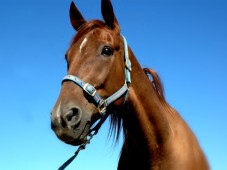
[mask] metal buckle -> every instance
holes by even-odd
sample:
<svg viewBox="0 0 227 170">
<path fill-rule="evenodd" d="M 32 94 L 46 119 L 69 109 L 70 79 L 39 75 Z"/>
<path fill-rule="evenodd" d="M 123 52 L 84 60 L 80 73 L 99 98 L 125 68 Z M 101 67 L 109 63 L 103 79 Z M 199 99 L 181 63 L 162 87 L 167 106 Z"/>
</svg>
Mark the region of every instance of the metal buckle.
<svg viewBox="0 0 227 170">
<path fill-rule="evenodd" d="M 91 85 L 88 83 L 87 83 L 83 85 L 83 90 L 91 96 L 94 97 L 96 93 L 96 89 Z M 90 87 L 90 91 L 89 92 L 88 87 Z"/>
<path fill-rule="evenodd" d="M 101 100 L 98 105 L 98 110 L 100 114 L 104 114 L 106 111 L 107 104 L 105 100 Z"/>
<path fill-rule="evenodd" d="M 126 59 L 125 63 L 125 67 L 131 72 L 131 63 L 129 59 Z"/>
</svg>

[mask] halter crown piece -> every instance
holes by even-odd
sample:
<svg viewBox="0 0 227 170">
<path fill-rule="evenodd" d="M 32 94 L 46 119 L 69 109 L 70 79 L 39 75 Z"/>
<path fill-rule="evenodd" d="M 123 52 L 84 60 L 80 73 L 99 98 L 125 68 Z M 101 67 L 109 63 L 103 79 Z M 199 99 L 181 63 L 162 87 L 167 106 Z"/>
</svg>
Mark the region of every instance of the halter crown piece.
<svg viewBox="0 0 227 170">
<path fill-rule="evenodd" d="M 90 84 L 85 82 L 76 76 L 72 75 L 68 75 L 64 77 L 62 83 L 66 81 L 71 81 L 73 82 L 80 87 L 89 95 L 93 98 L 94 102 L 94 103 L 98 109 L 99 113 L 101 114 L 101 118 L 94 128 L 90 129 L 90 131 L 88 135 L 89 139 L 86 140 L 85 143 L 81 144 L 73 156 L 64 163 L 58 170 L 64 170 L 75 158 L 81 150 L 85 149 L 85 146 L 90 143 L 90 141 L 93 137 L 93 136 L 97 134 L 99 129 L 104 122 L 108 116 L 107 111 L 107 106 L 114 102 L 120 98 L 124 95 L 125 95 L 124 103 L 125 103 L 128 97 L 129 90 L 129 86 L 131 82 L 131 78 L 130 74 L 131 70 L 131 63 L 129 57 L 128 50 L 128 46 L 126 38 L 122 35 L 121 36 L 123 39 L 124 45 L 124 49 L 125 69 L 125 84 L 116 92 L 106 99 L 102 99 L 102 98 L 97 92 L 95 88 Z"/>
</svg>

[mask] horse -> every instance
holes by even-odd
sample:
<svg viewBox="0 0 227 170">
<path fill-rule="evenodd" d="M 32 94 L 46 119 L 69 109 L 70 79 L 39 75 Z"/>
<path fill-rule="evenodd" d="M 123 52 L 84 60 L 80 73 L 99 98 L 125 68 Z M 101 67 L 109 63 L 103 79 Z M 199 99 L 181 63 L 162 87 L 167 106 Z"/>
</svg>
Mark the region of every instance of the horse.
<svg viewBox="0 0 227 170">
<path fill-rule="evenodd" d="M 205 156 L 200 146 L 198 141 L 190 128 L 177 111 L 166 102 L 164 95 L 164 90 L 159 76 L 153 69 L 147 68 L 142 68 L 139 63 L 128 44 L 126 39 L 121 33 L 119 24 L 115 16 L 112 4 L 110 0 L 102 0 L 101 5 L 101 9 L 103 20 L 96 20 L 86 21 L 74 3 L 72 2 L 70 8 L 70 20 L 73 27 L 77 32 L 73 38 L 65 57 L 67 64 L 67 76 L 63 79 L 60 93 L 55 105 L 51 113 L 51 127 L 59 139 L 68 144 L 76 146 L 86 143 L 93 127 L 98 130 L 105 119 L 110 115 L 110 132 L 115 135 L 115 141 L 119 140 L 119 134 L 123 129 L 123 144 L 118 164 L 118 170 L 130 170 L 134 169 L 147 170 L 208 170 L 209 166 Z"/>
</svg>

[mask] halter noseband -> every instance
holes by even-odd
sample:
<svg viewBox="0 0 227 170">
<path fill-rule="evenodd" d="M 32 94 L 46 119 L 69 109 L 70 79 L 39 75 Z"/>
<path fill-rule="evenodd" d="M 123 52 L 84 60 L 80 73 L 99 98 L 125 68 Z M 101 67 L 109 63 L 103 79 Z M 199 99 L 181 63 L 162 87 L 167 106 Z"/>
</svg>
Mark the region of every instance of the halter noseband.
<svg viewBox="0 0 227 170">
<path fill-rule="evenodd" d="M 124 95 L 125 95 L 125 101 L 126 101 L 128 96 L 129 88 L 128 88 L 131 82 L 130 71 L 131 73 L 131 64 L 128 53 L 128 47 L 127 42 L 124 36 L 122 36 L 124 44 L 124 49 L 125 67 L 125 84 L 116 92 L 112 95 L 106 99 L 102 99 L 100 95 L 97 92 L 95 88 L 95 87 L 90 84 L 85 82 L 76 76 L 72 75 L 69 75 L 65 76 L 62 82 L 62 83 L 66 81 L 71 81 L 73 82 L 80 87 L 89 95 L 94 99 L 94 102 L 98 109 L 99 113 L 103 116 L 106 114 L 106 110 L 107 106 L 114 102 Z"/>
<path fill-rule="evenodd" d="M 94 102 L 97 107 L 99 112 L 101 115 L 101 120 L 96 124 L 94 128 L 90 129 L 90 131 L 88 135 L 89 138 L 82 144 L 79 147 L 72 157 L 67 160 L 58 170 L 64 170 L 76 157 L 81 150 L 85 149 L 86 145 L 90 143 L 90 141 L 93 137 L 93 136 L 97 134 L 99 129 L 108 116 L 108 114 L 106 114 L 107 110 L 107 106 L 114 102 L 124 95 L 125 95 L 124 103 L 125 103 L 128 97 L 129 90 L 129 86 L 131 82 L 131 78 L 130 74 L 131 70 L 131 63 L 129 58 L 127 41 L 123 35 L 121 35 L 123 39 L 124 45 L 124 49 L 125 69 L 125 84 L 116 92 L 106 99 L 102 99 L 102 98 L 97 92 L 95 88 L 95 87 L 90 84 L 85 82 L 76 76 L 72 75 L 69 75 L 65 76 L 62 82 L 67 81 L 71 81 L 73 82 L 80 87 L 90 96 L 94 99 Z"/>
</svg>

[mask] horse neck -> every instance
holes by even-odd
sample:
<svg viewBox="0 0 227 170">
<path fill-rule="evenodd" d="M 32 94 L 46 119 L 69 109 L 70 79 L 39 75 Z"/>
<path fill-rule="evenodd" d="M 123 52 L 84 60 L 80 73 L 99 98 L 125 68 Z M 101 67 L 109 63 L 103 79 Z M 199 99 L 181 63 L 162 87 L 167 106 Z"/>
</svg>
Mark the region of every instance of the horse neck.
<svg viewBox="0 0 227 170">
<path fill-rule="evenodd" d="M 133 169 L 153 170 L 154 169 L 182 169 L 205 170 L 209 169 L 207 162 L 196 138 L 193 133 L 178 113 L 165 102 L 163 97 L 163 101 L 156 90 L 139 64 L 132 52 L 130 50 L 130 57 L 132 64 L 132 69 L 131 76 L 132 82 L 127 103 L 126 109 L 123 120 L 123 126 L 125 135 L 125 139 L 118 166 L 118 170 Z M 179 148 L 182 148 L 177 146 L 184 146 L 184 152 Z M 179 159 L 177 163 L 175 162 L 176 158 Z"/>
<path fill-rule="evenodd" d="M 143 166 L 144 169 L 148 169 L 148 167 L 153 167 L 158 166 L 160 157 L 159 154 L 164 152 L 159 149 L 165 149 L 165 144 L 169 137 L 170 132 L 169 119 L 163 106 L 157 94 L 151 84 L 150 81 L 144 72 L 136 59 L 130 50 L 130 57 L 132 64 L 132 70 L 131 74 L 132 82 L 130 89 L 129 95 L 129 99 L 127 105 L 127 110 L 123 121 L 123 125 L 125 133 L 125 142 L 123 147 L 122 152 L 121 158 L 119 163 L 119 167 L 124 166 L 120 162 L 125 162 L 124 158 L 128 157 L 128 161 L 132 162 L 136 162 Z M 135 164 L 134 167 L 138 165 L 139 164 Z"/>
<path fill-rule="evenodd" d="M 133 67 L 132 76 L 132 86 L 130 90 L 129 105 L 131 114 L 133 115 L 127 115 L 130 116 L 134 116 L 134 119 L 136 119 L 139 127 L 143 130 L 145 134 L 149 134 L 149 136 L 154 136 L 157 138 L 151 140 L 152 143 L 153 142 L 161 142 L 160 140 L 164 141 L 168 138 L 170 130 L 169 112 L 166 108 L 167 105 L 164 105 L 163 101 L 161 101 L 157 93 L 151 83 L 149 79 L 139 64 L 135 57 L 133 57 L 132 62 Z M 131 53 L 131 56 L 133 56 L 133 53 Z"/>
</svg>

